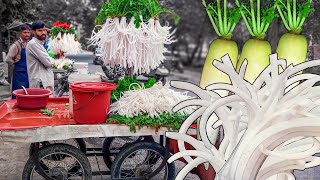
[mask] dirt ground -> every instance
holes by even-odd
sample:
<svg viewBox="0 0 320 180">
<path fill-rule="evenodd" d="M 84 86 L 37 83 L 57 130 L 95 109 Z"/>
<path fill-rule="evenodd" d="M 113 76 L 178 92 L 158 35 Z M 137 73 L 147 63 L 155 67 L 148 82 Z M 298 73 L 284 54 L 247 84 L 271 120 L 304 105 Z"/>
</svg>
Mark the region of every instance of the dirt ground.
<svg viewBox="0 0 320 180">
<path fill-rule="evenodd" d="M 17 180 L 21 179 L 21 175 L 23 170 L 23 168 L 28 159 L 29 154 L 28 153 L 29 148 L 30 144 L 28 143 L 18 143 L 4 142 L 0 142 L 0 171 L 1 175 L 0 176 L 0 180 Z"/>
</svg>

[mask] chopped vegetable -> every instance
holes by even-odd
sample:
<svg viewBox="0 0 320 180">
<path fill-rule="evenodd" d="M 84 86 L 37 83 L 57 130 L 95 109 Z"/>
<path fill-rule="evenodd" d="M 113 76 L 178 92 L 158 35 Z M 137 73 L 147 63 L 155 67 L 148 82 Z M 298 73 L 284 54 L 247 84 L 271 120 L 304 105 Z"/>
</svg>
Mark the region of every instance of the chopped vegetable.
<svg viewBox="0 0 320 180">
<path fill-rule="evenodd" d="M 115 114 L 109 115 L 111 116 L 107 119 L 107 123 L 112 123 L 125 124 L 129 126 L 130 127 L 130 131 L 136 132 L 136 127 L 137 125 L 139 129 L 144 126 L 145 126 L 153 128 L 166 127 L 169 129 L 173 129 L 175 130 L 179 129 L 181 125 L 187 117 L 187 115 L 186 114 L 176 113 L 163 113 L 156 117 L 151 117 L 147 114 L 139 114 L 136 116 L 131 117 L 127 117 L 123 115 Z"/>
<path fill-rule="evenodd" d="M 200 83 L 200 87 L 204 88 L 212 83 L 221 82 L 229 83 L 230 81 L 229 77 L 224 73 L 220 71 L 212 65 L 213 60 L 221 60 L 219 59 L 227 53 L 231 57 L 234 67 L 236 66 L 238 57 L 238 48 L 236 42 L 230 40 L 232 36 L 233 31 L 236 25 L 239 21 L 241 17 L 240 13 L 239 8 L 235 8 L 227 7 L 228 2 L 225 0 L 223 2 L 223 8 L 221 8 L 221 1 L 219 0 L 213 2 L 207 5 L 205 0 L 201 0 L 204 6 L 212 24 L 215 31 L 219 38 L 213 41 L 210 46 L 208 54 L 206 58 L 204 66 L 202 71 Z M 221 95 L 226 95 L 227 91 L 219 91 Z"/>
<path fill-rule="evenodd" d="M 171 113 L 174 106 L 179 102 L 183 100 L 189 99 L 190 97 L 179 92 L 174 91 L 168 87 L 157 84 L 154 84 L 151 88 L 145 89 L 141 87 L 136 90 L 126 91 L 121 98 L 110 106 L 110 113 L 116 113 L 120 115 L 123 115 L 127 117 L 133 117 L 143 113 L 147 114 L 151 117 L 157 117 L 163 113 Z M 194 108 L 188 108 L 182 112 L 187 113 L 192 110 Z"/>
<path fill-rule="evenodd" d="M 56 109 L 40 109 L 40 112 L 45 115 L 52 116 L 54 115 L 54 110 Z"/>
<path fill-rule="evenodd" d="M 296 65 L 306 61 L 307 51 L 308 46 L 306 37 L 300 34 L 302 30 L 303 25 L 310 12 L 315 10 L 311 8 L 312 0 L 307 0 L 303 3 L 299 3 L 295 0 L 287 0 L 285 4 L 285 0 L 276 0 L 275 3 L 281 18 L 286 28 L 290 32 L 281 36 L 277 48 L 276 52 L 277 52 L 280 59 L 286 59 L 288 64 L 292 64 Z"/>
<path fill-rule="evenodd" d="M 250 0 L 250 4 L 249 6 L 243 3 L 241 5 L 238 0 L 236 1 L 237 6 L 242 10 L 240 11 L 249 32 L 253 38 L 248 40 L 244 45 L 242 51 L 240 58 L 237 65 L 237 71 L 239 71 L 242 64 L 246 58 L 248 62 L 247 71 L 246 69 L 245 79 L 251 83 L 255 80 L 265 67 L 267 67 L 269 63 L 269 56 L 271 53 L 271 46 L 269 42 L 264 40 L 267 31 L 271 22 L 277 15 L 275 12 L 275 5 L 273 4 L 264 9 L 261 9 L 261 0 Z M 256 9 L 255 6 L 255 1 L 256 3 Z"/>
</svg>

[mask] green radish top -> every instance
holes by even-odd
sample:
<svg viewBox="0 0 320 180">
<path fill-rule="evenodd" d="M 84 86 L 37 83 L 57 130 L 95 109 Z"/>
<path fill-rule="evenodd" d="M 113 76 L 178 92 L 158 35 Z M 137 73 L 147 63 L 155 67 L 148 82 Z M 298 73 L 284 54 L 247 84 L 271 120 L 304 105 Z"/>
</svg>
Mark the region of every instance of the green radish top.
<svg viewBox="0 0 320 180">
<path fill-rule="evenodd" d="M 261 1 L 259 0 L 249 0 L 251 5 L 247 5 L 244 3 L 239 4 L 239 0 L 236 0 L 236 3 L 240 10 L 242 16 L 250 34 L 254 37 L 261 40 L 265 38 L 267 30 L 268 30 L 269 26 L 272 21 L 277 15 L 275 12 L 275 8 L 276 8 L 274 4 L 271 6 L 261 9 Z M 256 9 L 255 7 L 256 4 Z"/>
<path fill-rule="evenodd" d="M 205 8 L 210 20 L 217 35 L 225 39 L 231 39 L 233 31 L 236 25 L 239 21 L 241 17 L 240 10 L 241 9 L 237 8 L 227 7 L 228 5 L 227 0 L 223 0 L 223 9 L 222 11 L 221 4 L 221 0 L 216 0 L 213 2 L 207 5 L 206 1 L 202 0 L 203 5 Z"/>
<path fill-rule="evenodd" d="M 302 3 L 297 3 L 297 0 L 287 0 L 286 4 L 284 0 L 275 0 L 275 4 L 278 10 L 280 16 L 285 26 L 288 31 L 293 33 L 300 34 L 303 24 L 308 16 L 310 12 L 315 11 L 313 10 L 315 9 L 311 8 L 312 0 L 307 0 L 306 2 Z"/>
<path fill-rule="evenodd" d="M 110 0 L 112 1 L 102 3 L 101 8 L 96 19 L 96 24 L 99 25 L 103 24 L 104 21 L 109 17 L 113 18 L 116 17 L 125 17 L 129 18 L 134 17 L 135 19 L 134 24 L 135 22 L 136 27 L 140 27 L 139 26 L 142 21 L 146 21 L 150 19 L 150 18 L 159 19 L 159 15 L 162 13 L 168 13 L 172 14 L 175 18 L 175 22 L 178 23 L 179 21 L 179 17 L 172 11 L 163 7 L 162 6 L 158 1 L 159 0 Z"/>
</svg>

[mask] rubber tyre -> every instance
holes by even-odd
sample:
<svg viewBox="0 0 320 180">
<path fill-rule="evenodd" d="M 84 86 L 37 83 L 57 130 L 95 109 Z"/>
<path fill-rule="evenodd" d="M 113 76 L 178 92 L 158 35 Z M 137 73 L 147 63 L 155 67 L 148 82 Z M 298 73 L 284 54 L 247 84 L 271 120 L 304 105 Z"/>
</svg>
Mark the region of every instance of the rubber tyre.
<svg viewBox="0 0 320 180">
<path fill-rule="evenodd" d="M 130 157 L 130 155 L 138 150 L 151 150 L 160 154 L 161 154 L 163 158 L 166 151 L 167 151 L 164 147 L 157 143 L 153 142 L 137 142 L 133 143 L 129 146 L 125 148 L 122 149 L 116 157 L 112 165 L 111 172 L 111 177 L 112 179 L 117 178 L 121 178 L 120 175 L 120 169 L 122 164 L 129 155 Z M 168 171 L 167 175 L 166 180 L 174 180 L 175 172 L 175 168 L 173 163 L 166 163 L 166 166 L 164 167 L 168 167 Z"/>
<path fill-rule="evenodd" d="M 102 148 L 103 156 L 104 161 L 106 165 L 110 170 L 112 166 L 112 162 L 113 162 L 111 158 L 112 155 L 110 155 L 110 149 L 112 142 L 117 138 L 119 137 L 108 137 L 104 140 Z M 139 141 L 155 142 L 152 136 L 141 136 L 136 140 Z M 120 151 L 123 147 L 127 147 L 130 144 L 137 141 L 132 141 L 125 144 L 120 148 Z M 141 138 L 143 137 L 143 139 Z"/>
<path fill-rule="evenodd" d="M 75 138 L 75 140 L 78 145 L 80 150 L 85 154 L 86 154 L 86 150 L 87 150 L 85 141 L 81 138 Z M 35 146 L 35 143 L 31 143 L 29 152 L 29 156 L 31 156 L 33 154 Z M 44 143 L 43 144 L 44 146 L 38 148 L 41 149 L 47 146 L 49 146 Z M 60 143 L 58 144 L 62 144 L 64 143 Z M 47 142 L 50 144 L 52 143 Z M 54 142 L 53 144 L 55 144 Z"/>
<path fill-rule="evenodd" d="M 61 152 L 72 156 L 79 162 L 82 167 L 85 174 L 85 180 L 91 180 L 92 178 L 92 174 L 90 162 L 88 160 L 85 154 L 77 148 L 73 146 L 66 144 L 62 144 L 56 143 L 58 144 L 52 144 L 43 148 L 39 151 L 39 159 L 41 159 L 49 154 L 53 154 L 57 152 Z M 22 180 L 30 180 L 32 171 L 35 167 L 35 165 L 32 157 L 30 157 L 24 167 L 22 175 Z"/>
</svg>

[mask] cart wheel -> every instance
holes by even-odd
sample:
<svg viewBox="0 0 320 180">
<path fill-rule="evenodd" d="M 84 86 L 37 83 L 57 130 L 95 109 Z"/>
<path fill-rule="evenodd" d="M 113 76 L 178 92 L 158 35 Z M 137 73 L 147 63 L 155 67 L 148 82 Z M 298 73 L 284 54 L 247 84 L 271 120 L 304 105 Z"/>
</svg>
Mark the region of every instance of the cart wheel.
<svg viewBox="0 0 320 180">
<path fill-rule="evenodd" d="M 112 179 L 123 179 L 135 177 L 152 176 L 146 179 L 159 180 L 174 180 L 174 163 L 169 164 L 165 161 L 168 161 L 164 158 L 167 151 L 164 147 L 157 143 L 153 142 L 135 142 L 126 148 L 122 149 L 116 157 L 112 165 L 111 171 L 111 175 Z M 162 164 L 164 166 L 161 168 Z"/>
<path fill-rule="evenodd" d="M 68 144 L 73 146 L 79 149 L 85 154 L 86 154 L 86 145 L 85 141 L 81 138 L 74 138 L 76 139 L 59 140 L 49 141 L 45 141 L 38 144 L 40 144 L 39 149 L 41 149 L 52 144 L 60 143 L 63 144 Z M 32 156 L 35 147 L 35 143 L 32 143 L 30 146 L 29 155 Z"/>
<path fill-rule="evenodd" d="M 122 147 L 126 146 L 131 143 L 139 141 L 155 142 L 152 136 L 134 136 L 124 137 L 126 136 L 120 137 L 121 136 L 118 137 L 109 137 L 105 138 L 104 142 L 102 147 L 103 157 L 105 163 L 108 168 L 111 169 L 112 163 L 114 161 L 115 157 L 120 151 Z"/>
<path fill-rule="evenodd" d="M 39 152 L 39 161 L 40 165 L 47 174 L 49 176 L 56 179 L 63 180 L 74 179 L 91 180 L 92 176 L 91 166 L 85 154 L 78 149 L 73 146 L 65 144 L 53 144 L 42 148 Z M 23 172 L 22 176 L 22 180 L 34 180 L 43 179 L 43 177 L 37 173 L 37 171 L 35 168 L 35 164 L 32 157 L 30 157 L 25 166 Z M 66 156 L 63 158 L 58 158 L 62 156 Z M 51 158 L 55 156 L 57 158 Z"/>
</svg>

